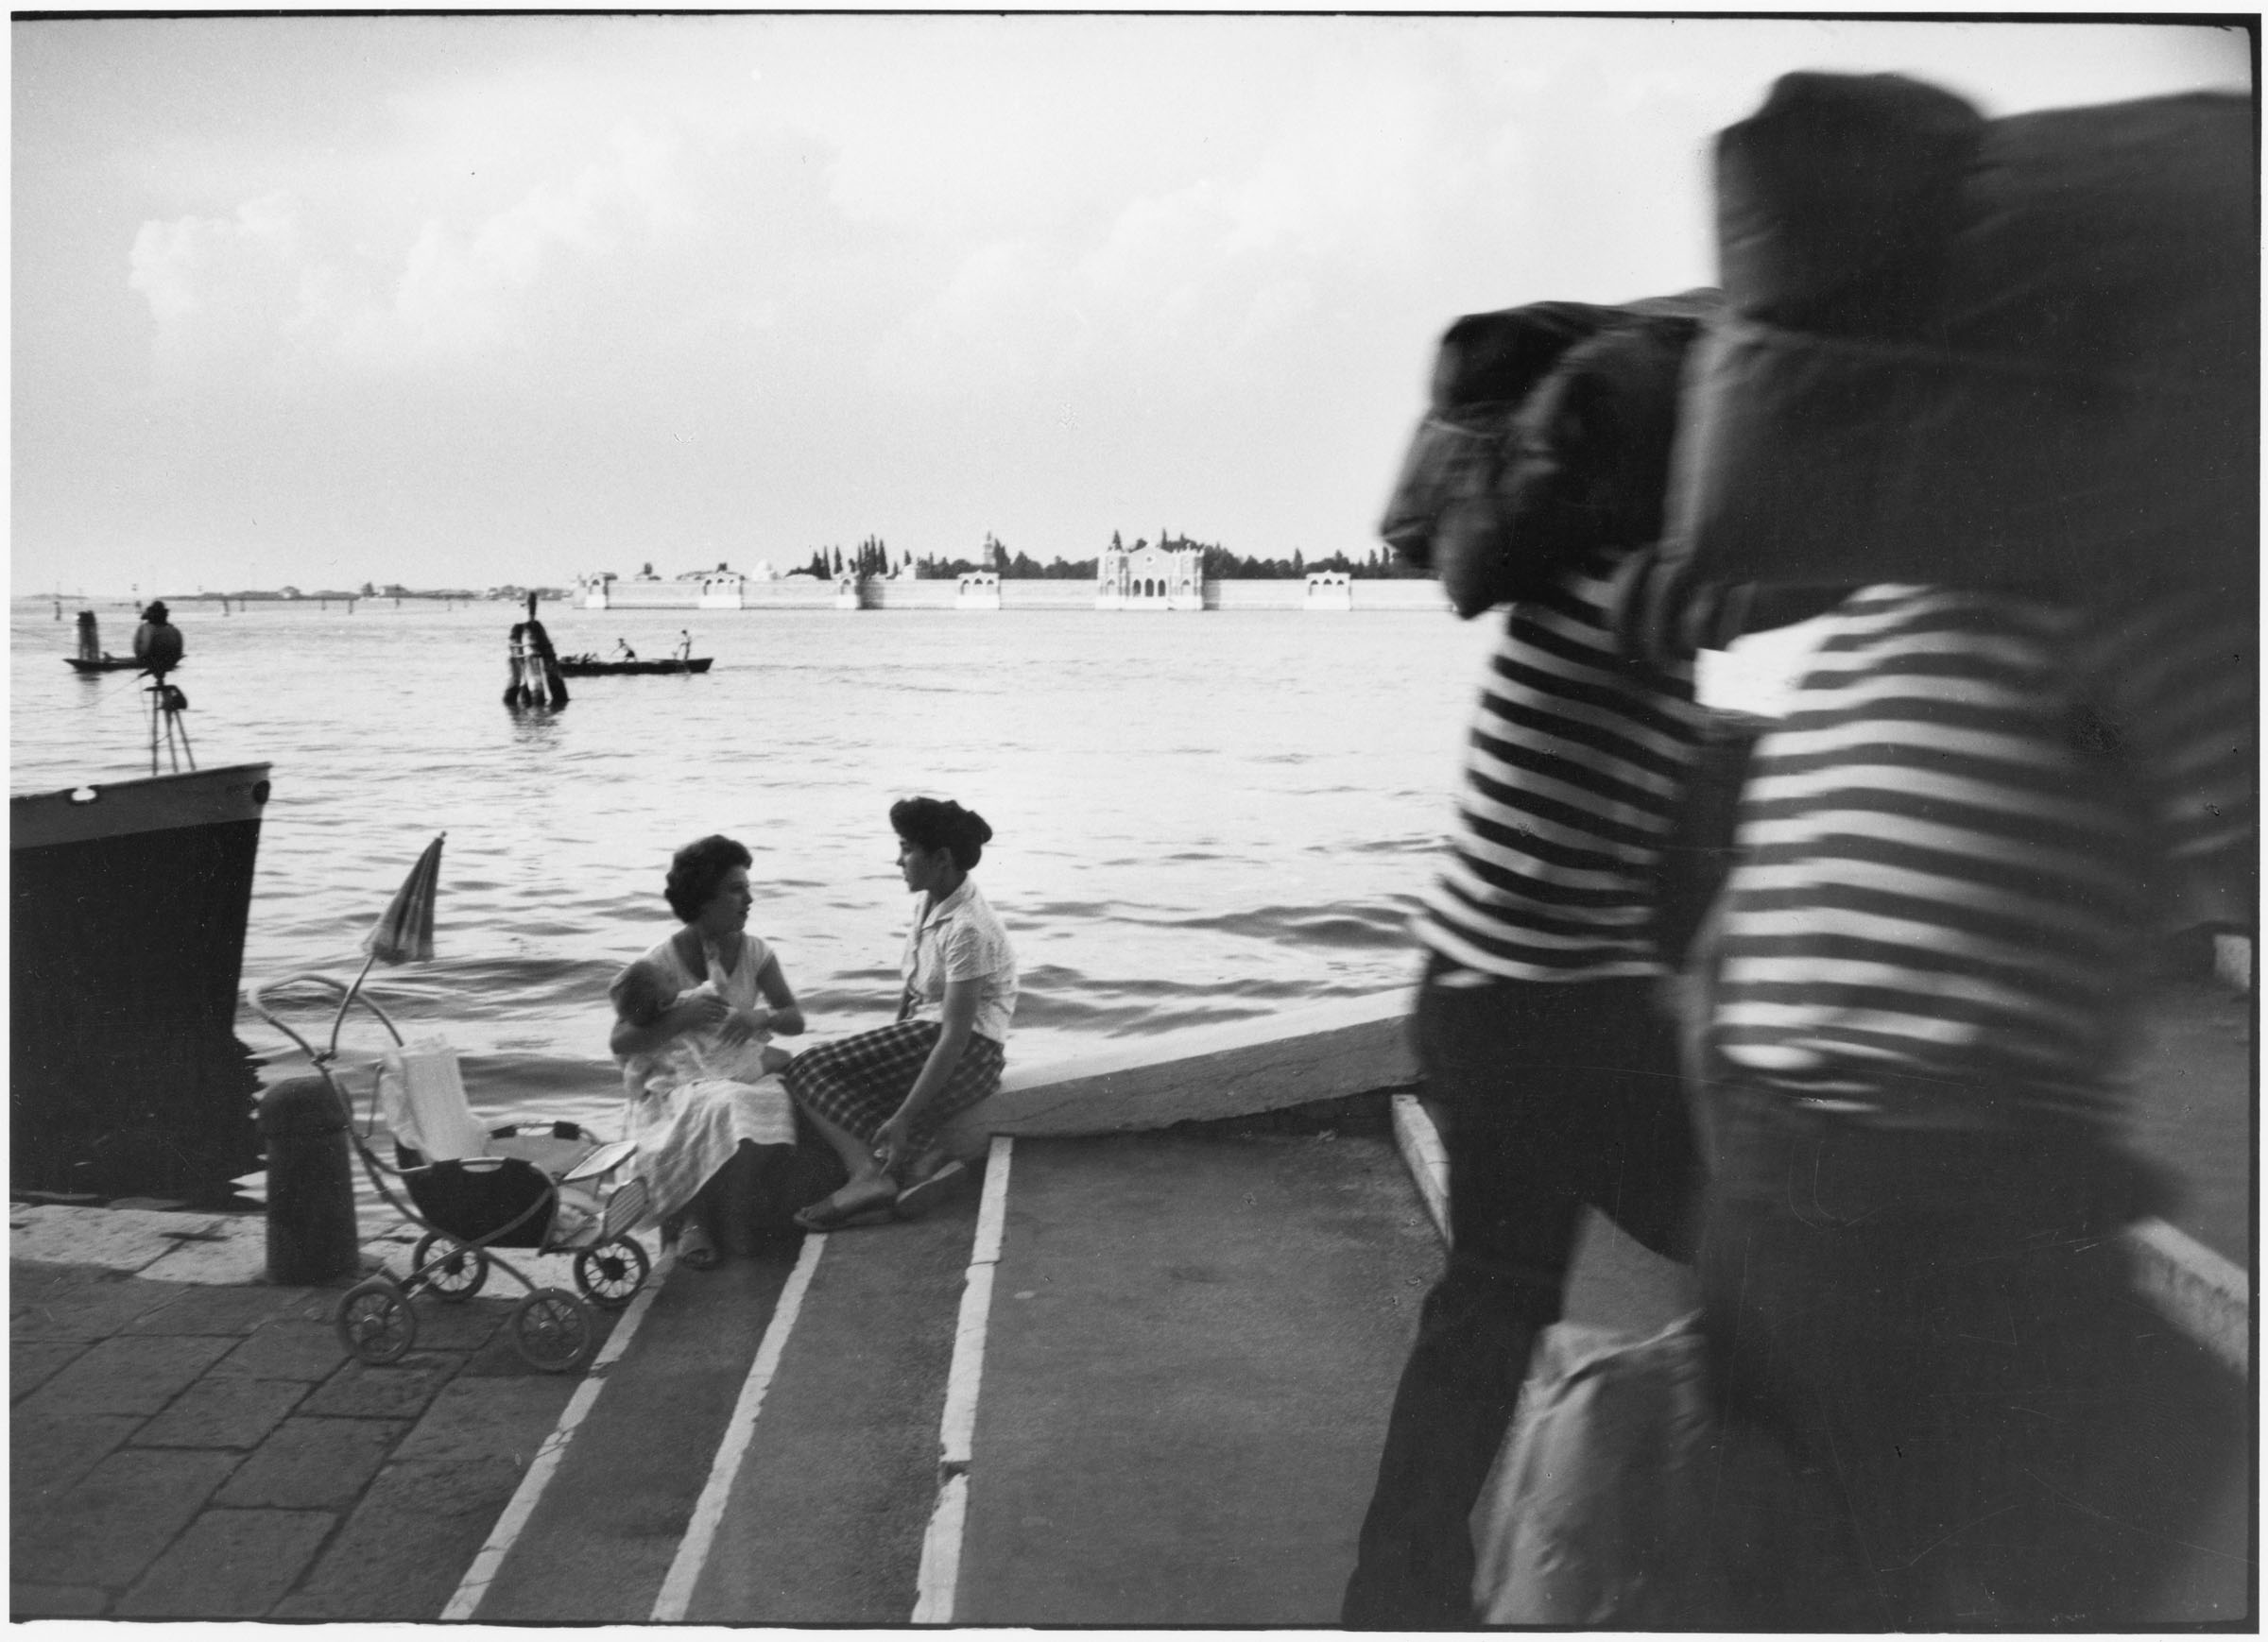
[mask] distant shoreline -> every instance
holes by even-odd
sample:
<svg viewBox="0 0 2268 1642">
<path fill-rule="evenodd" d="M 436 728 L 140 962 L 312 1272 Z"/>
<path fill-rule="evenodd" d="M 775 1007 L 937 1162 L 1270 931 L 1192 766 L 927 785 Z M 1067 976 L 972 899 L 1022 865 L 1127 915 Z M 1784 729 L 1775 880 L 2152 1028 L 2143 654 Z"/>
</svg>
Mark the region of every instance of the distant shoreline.
<svg viewBox="0 0 2268 1642">
<path fill-rule="evenodd" d="M 739 607 L 698 606 L 696 591 L 675 583 L 616 583 L 616 602 L 604 609 L 587 609 L 581 588 L 507 588 L 489 590 L 259 590 L 155 594 L 39 593 L 16 595 L 20 606 L 55 606 L 66 616 L 83 607 L 136 610 L 153 597 L 163 600 L 177 616 L 249 609 L 330 609 L 464 604 L 500 606 L 519 614 L 531 592 L 547 621 L 585 614 L 600 619 L 652 614 L 708 617 L 758 611 L 836 610 L 839 590 L 835 581 L 796 576 L 745 581 Z M 997 585 L 1001 612 L 1094 610 L 1095 585 L 1085 578 L 1004 577 Z M 1342 611 L 1446 610 L 1449 606 L 1438 582 L 1427 577 L 1364 577 L 1351 582 Z M 1207 607 L 1229 610 L 1300 610 L 1308 591 L 1305 578 L 1209 578 L 1205 584 Z M 959 578 L 874 578 L 865 586 L 866 610 L 952 609 L 958 605 Z"/>
</svg>

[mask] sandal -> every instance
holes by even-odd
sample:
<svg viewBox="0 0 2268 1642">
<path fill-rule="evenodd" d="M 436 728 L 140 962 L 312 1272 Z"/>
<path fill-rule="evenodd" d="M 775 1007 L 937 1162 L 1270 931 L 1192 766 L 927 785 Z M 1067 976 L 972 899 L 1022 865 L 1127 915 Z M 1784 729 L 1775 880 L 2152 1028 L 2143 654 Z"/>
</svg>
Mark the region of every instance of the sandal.
<svg viewBox="0 0 2268 1642">
<path fill-rule="evenodd" d="M 885 1194 L 844 1205 L 835 1194 L 798 1210 L 792 1218 L 797 1225 L 808 1232 L 823 1232 L 885 1223 L 894 1218 L 895 1193 L 885 1187 Z"/>
<path fill-rule="evenodd" d="M 677 1257 L 679 1263 L 696 1271 L 710 1271 L 717 1266 L 721 1258 L 720 1253 L 711 1240 L 705 1229 L 696 1223 L 688 1223 L 679 1236 Z"/>
<path fill-rule="evenodd" d="M 944 1164 L 931 1173 L 898 1193 L 893 1206 L 895 1218 L 908 1220 L 918 1218 L 956 1188 L 968 1172 L 966 1164 L 954 1159 Z"/>
</svg>

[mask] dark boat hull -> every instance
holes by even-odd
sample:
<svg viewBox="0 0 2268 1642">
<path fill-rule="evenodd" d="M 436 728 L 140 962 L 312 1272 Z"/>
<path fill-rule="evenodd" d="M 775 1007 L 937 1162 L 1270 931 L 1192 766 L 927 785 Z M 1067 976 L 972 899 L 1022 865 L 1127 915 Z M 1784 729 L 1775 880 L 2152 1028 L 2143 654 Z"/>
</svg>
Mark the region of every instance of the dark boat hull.
<svg viewBox="0 0 2268 1642">
<path fill-rule="evenodd" d="M 11 799 L 11 1185 L 18 1190 L 215 1199 L 258 1158 L 251 1111 L 259 1082 L 233 1026 L 262 811 L 267 796 L 269 765 L 261 762 L 123 782 Z"/>
<path fill-rule="evenodd" d="M 562 676 L 570 677 L 687 674 L 705 674 L 712 666 L 713 658 L 698 658 L 688 660 L 673 659 L 651 660 L 617 661 L 590 661 L 560 659 L 558 669 Z"/>
<path fill-rule="evenodd" d="M 76 657 L 66 657 L 62 659 L 81 676 L 141 668 L 144 663 L 133 658 L 116 658 L 105 656 L 97 660 Z"/>
</svg>

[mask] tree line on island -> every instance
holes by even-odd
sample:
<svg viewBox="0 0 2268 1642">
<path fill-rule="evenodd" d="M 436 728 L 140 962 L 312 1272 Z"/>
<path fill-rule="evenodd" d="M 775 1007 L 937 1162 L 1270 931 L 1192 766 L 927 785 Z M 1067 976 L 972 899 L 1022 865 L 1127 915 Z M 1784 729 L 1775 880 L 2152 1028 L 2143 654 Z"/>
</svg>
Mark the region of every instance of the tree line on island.
<svg viewBox="0 0 2268 1642">
<path fill-rule="evenodd" d="M 973 572 L 991 571 L 1003 579 L 1094 580 L 1101 557 L 1067 561 L 1058 556 L 1043 564 L 1021 550 L 1014 553 L 988 532 L 976 559 L 893 554 L 879 537 L 868 536 L 847 554 L 841 546 L 816 550 L 804 570 L 816 578 L 833 579 L 849 573 L 862 578 L 905 573 L 917 579 L 952 579 Z M 1297 548 L 1288 559 L 1240 556 L 1220 545 L 1161 531 L 1158 544 L 1170 551 L 1201 549 L 1204 579 L 1300 579 L 1312 573 L 1334 571 L 1357 579 L 1408 579 L 1426 573 L 1375 547 L 1359 559 L 1341 553 L 1308 560 Z M 1127 550 L 1119 532 L 1112 532 L 1112 551 L 1139 551 L 1151 545 L 1141 538 Z"/>
</svg>

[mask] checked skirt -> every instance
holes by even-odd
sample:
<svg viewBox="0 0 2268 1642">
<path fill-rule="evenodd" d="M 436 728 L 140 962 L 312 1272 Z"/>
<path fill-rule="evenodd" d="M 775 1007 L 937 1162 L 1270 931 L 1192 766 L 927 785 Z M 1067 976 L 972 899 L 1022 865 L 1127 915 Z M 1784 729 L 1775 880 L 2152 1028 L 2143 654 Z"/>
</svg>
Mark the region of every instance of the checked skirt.
<svg viewBox="0 0 2268 1642">
<path fill-rule="evenodd" d="M 798 1056 L 781 1075 L 792 1098 L 802 1107 L 869 1141 L 903 1103 L 942 1030 L 936 1021 L 901 1021 L 815 1048 Z M 972 1035 L 944 1088 L 932 1098 L 919 1114 L 911 1137 L 911 1148 L 918 1155 L 948 1120 L 983 1101 L 996 1089 L 1005 1062 L 1005 1046 L 981 1035 Z"/>
</svg>

